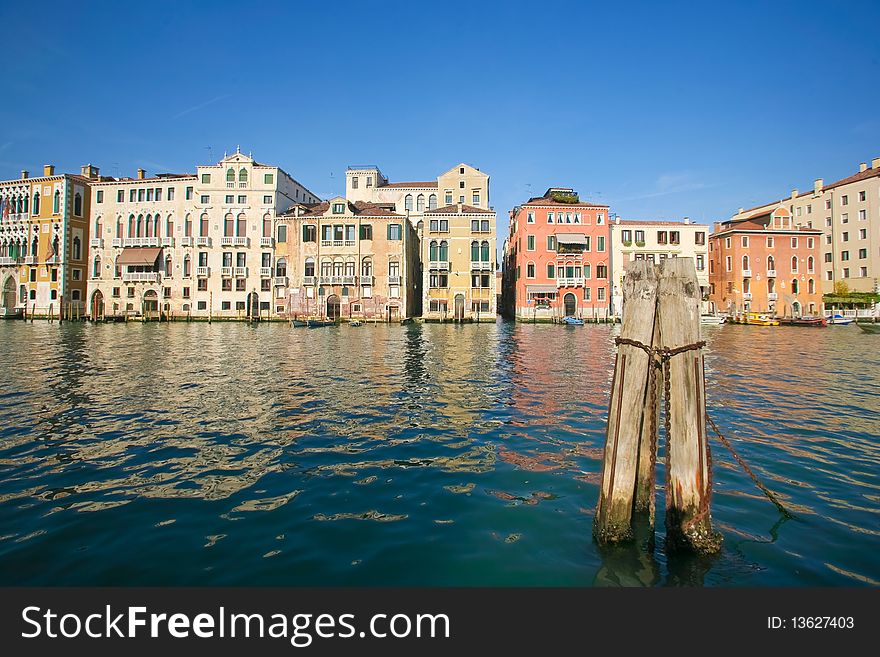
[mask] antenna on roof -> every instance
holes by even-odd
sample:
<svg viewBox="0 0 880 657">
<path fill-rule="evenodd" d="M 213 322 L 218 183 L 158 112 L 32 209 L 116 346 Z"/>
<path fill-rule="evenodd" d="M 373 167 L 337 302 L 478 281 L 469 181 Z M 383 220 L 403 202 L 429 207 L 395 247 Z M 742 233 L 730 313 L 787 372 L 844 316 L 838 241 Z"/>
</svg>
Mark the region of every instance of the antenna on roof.
<svg viewBox="0 0 880 657">
<path fill-rule="evenodd" d="M 205 149 L 208 150 L 208 161 L 209 163 L 213 163 L 213 154 L 212 147 L 210 146 L 206 146 Z"/>
</svg>

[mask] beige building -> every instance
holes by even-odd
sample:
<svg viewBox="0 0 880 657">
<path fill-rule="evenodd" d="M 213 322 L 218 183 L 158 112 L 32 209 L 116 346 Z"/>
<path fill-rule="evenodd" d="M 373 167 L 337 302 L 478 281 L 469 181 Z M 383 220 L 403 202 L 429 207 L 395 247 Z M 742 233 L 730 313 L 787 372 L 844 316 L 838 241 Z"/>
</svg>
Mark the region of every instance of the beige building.
<svg viewBox="0 0 880 657">
<path fill-rule="evenodd" d="M 423 275 L 422 314 L 426 321 L 494 321 L 497 310 L 496 245 L 496 215 L 493 211 L 464 204 L 455 204 L 425 212 L 421 236 Z"/>
<path fill-rule="evenodd" d="M 85 310 L 87 258 L 89 234 L 90 188 L 99 171 L 90 165 L 82 167 L 81 175 L 55 173 L 53 165 L 44 165 L 43 175 L 31 178 L 27 171 L 23 171 L 19 180 L 0 181 L 0 290 L 0 316 L 19 316 L 24 314 L 49 317 L 80 317 Z"/>
<path fill-rule="evenodd" d="M 418 239 L 415 229 L 405 216 L 397 213 L 393 203 L 373 203 L 337 197 L 318 204 L 296 204 L 279 217 L 279 240 L 275 270 L 276 282 L 285 293 L 283 308 L 280 299 L 276 298 L 276 313 L 290 318 L 369 319 L 393 322 L 413 317 L 417 313 Z"/>
<path fill-rule="evenodd" d="M 710 288 L 708 261 L 708 226 L 693 223 L 687 218 L 680 222 L 624 220 L 617 218 L 609 223 L 610 231 L 612 283 L 612 313 L 618 317 L 622 310 L 622 286 L 626 264 L 633 260 L 647 260 L 655 263 L 670 257 L 691 257 L 694 261 L 698 280 L 704 300 L 703 307 L 705 312 Z"/>
<path fill-rule="evenodd" d="M 286 290 L 276 288 L 273 274 L 277 211 L 297 202 L 316 202 L 318 198 L 279 167 L 261 164 L 239 151 L 227 156 L 216 165 L 198 166 L 196 174 L 159 174 L 149 177 L 140 169 L 136 178 L 103 178 L 92 184 L 92 234 L 89 257 L 89 310 L 93 317 L 131 315 L 207 318 L 235 318 L 253 315 L 271 316 L 274 298 L 285 298 Z"/>
<path fill-rule="evenodd" d="M 820 246 L 822 291 L 826 294 L 833 292 L 835 283 L 844 282 L 852 292 L 876 292 L 880 278 L 880 158 L 874 158 L 870 166 L 862 162 L 857 173 L 826 185 L 823 179 L 816 179 L 812 190 L 807 192 L 792 191 L 790 197 L 745 210 L 741 208 L 729 221 L 735 222 L 770 211 L 780 206 L 786 207 L 792 216 L 795 227 L 814 228 L 823 230 Z"/>
</svg>

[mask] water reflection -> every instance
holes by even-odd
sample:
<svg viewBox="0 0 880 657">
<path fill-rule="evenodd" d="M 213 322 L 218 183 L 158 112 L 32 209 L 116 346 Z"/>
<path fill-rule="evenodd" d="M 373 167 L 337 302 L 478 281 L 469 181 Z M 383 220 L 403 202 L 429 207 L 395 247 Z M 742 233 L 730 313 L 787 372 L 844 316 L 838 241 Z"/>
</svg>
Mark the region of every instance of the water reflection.
<svg viewBox="0 0 880 657">
<path fill-rule="evenodd" d="M 309 331 L 280 325 L 195 324 L 101 325 L 0 323 L 0 341 L 8 352 L 30 356 L 0 363 L 0 582 L 11 584 L 296 584 L 788 585 L 866 584 L 880 580 L 874 552 L 880 547 L 879 391 L 877 353 L 855 329 L 816 331 L 726 326 L 708 331 L 707 377 L 711 413 L 719 426 L 761 477 L 799 517 L 779 525 L 776 511 L 719 445 L 713 451 L 716 467 L 713 518 L 726 537 L 725 549 L 715 563 L 673 558 L 662 549 L 662 525 L 653 549 L 648 535 L 637 548 L 601 551 L 591 542 L 592 516 L 597 497 L 616 326 L 567 327 L 505 324 L 474 326 L 436 325 L 337 327 Z"/>
</svg>

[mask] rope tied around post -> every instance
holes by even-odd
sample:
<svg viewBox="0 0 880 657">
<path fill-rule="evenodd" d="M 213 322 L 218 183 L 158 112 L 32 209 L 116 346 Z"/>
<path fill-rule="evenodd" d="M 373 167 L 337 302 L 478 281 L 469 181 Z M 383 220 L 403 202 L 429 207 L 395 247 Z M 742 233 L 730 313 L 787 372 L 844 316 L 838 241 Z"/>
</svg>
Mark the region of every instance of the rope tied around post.
<svg viewBox="0 0 880 657">
<path fill-rule="evenodd" d="M 664 427 L 668 441 L 670 430 L 670 379 L 667 364 L 672 357 L 689 351 L 701 349 L 706 345 L 705 340 L 673 348 L 665 347 L 652 347 L 639 341 L 626 338 L 616 337 L 615 344 L 632 346 L 644 351 L 655 365 L 650 371 L 650 387 L 652 414 L 652 442 L 657 440 L 656 413 L 656 389 L 655 378 L 657 369 L 664 369 Z M 793 514 L 786 509 L 775 494 L 766 487 L 744 460 L 734 449 L 729 441 L 724 437 L 707 411 L 706 419 L 721 443 L 726 447 L 733 457 L 755 484 L 786 518 L 794 518 Z M 710 498 L 713 484 L 711 452 L 707 445 L 708 495 L 704 496 L 704 501 L 699 512 L 688 525 L 693 525 L 708 512 Z M 666 452 L 667 465 L 666 470 L 668 491 L 669 463 L 669 448 Z M 652 449 L 652 467 L 656 452 L 656 449 Z"/>
</svg>

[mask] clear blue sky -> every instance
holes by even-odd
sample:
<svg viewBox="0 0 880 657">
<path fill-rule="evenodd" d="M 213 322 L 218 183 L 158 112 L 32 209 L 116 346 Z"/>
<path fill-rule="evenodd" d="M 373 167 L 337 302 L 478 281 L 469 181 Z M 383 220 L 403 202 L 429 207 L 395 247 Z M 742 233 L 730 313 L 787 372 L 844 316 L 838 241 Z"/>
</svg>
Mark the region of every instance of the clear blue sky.
<svg viewBox="0 0 880 657">
<path fill-rule="evenodd" d="M 134 175 L 134 171 L 192 171 L 198 165 L 239 146 L 261 161 L 278 164 L 322 197 L 341 192 L 346 165 L 375 162 L 391 180 L 426 180 L 463 160 L 491 174 L 490 201 L 499 213 L 499 236 L 504 237 L 508 209 L 552 185 L 571 186 L 626 218 L 717 220 L 736 210 L 810 187 L 815 176 L 832 180 L 856 172 L 858 163 L 880 156 L 880 2 L 581 3 L 529 2 L 216 2 L 205 3 L 2 3 L 1 26 L 0 178 L 15 178 L 23 167 L 37 173 L 45 162 L 69 172 L 90 161 L 108 175 Z"/>
</svg>

